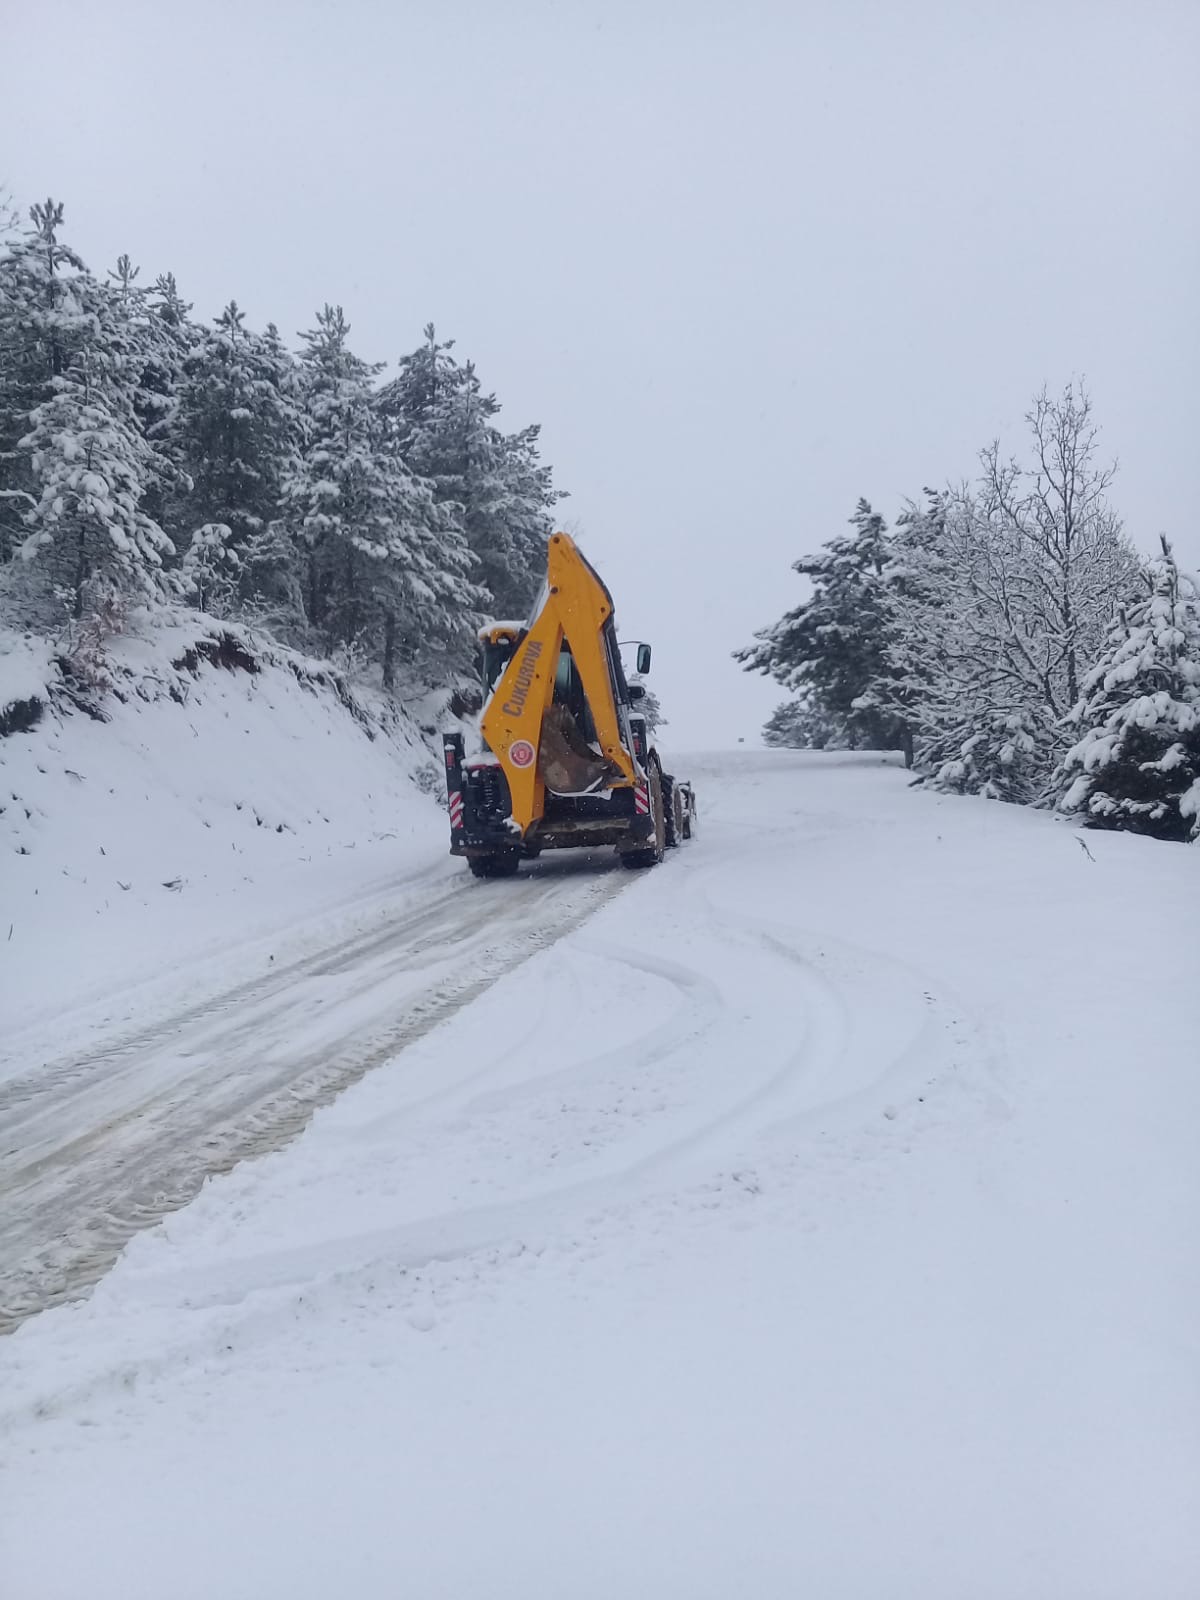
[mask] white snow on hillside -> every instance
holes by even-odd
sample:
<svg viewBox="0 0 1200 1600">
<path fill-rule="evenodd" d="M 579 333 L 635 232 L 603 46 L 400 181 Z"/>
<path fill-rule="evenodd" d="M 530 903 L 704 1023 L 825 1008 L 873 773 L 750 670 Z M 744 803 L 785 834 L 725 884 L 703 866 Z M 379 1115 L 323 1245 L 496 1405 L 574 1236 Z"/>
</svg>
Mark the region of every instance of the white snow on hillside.
<svg viewBox="0 0 1200 1600">
<path fill-rule="evenodd" d="M 16 633 L 0 626 L 0 716 L 14 702 L 42 696 L 45 692 L 47 682 L 53 677 L 53 645 L 44 638 Z"/>
<path fill-rule="evenodd" d="M 48 651 L 9 633 L 0 636 L 0 705 L 37 695 L 50 706 L 37 727 L 0 740 L 0 1034 L 102 995 L 136 977 L 171 981 L 180 963 L 246 944 L 249 934 L 274 932 L 402 869 L 428 866 L 445 840 L 445 817 L 413 780 L 437 774 L 416 726 L 349 692 L 328 668 L 241 631 L 186 615 L 110 646 L 112 691 L 89 697 L 110 720 L 97 721 L 45 687 L 58 679 Z M 197 651 L 221 652 L 221 638 L 243 641 L 247 664 L 220 665 Z"/>
<path fill-rule="evenodd" d="M 0 1502 L 0 1571 L 21 1600 L 373 1596 L 634 1597 L 822 1596 L 822 1600 L 1184 1600 L 1200 1590 L 1200 1286 L 1194 1242 L 1200 1090 L 1193 1043 L 1199 855 L 1123 835 L 1080 836 L 1044 814 L 916 792 L 888 761 L 774 752 L 696 762 L 702 834 L 347 1092 L 288 1149 L 239 1167 L 130 1248 L 88 1301 L 36 1316 L 0 1346 L 5 1475 Z M 515 881 L 462 896 L 464 927 L 498 913 Z"/>
</svg>

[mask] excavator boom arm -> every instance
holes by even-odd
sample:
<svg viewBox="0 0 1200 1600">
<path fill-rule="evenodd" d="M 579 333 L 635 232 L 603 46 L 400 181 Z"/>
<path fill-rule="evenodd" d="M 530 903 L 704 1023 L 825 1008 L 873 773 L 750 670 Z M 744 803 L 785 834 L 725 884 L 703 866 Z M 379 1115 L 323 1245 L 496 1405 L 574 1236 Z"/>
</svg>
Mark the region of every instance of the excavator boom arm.
<svg viewBox="0 0 1200 1600">
<path fill-rule="evenodd" d="M 510 791 L 512 819 L 523 835 L 543 813 L 545 801 L 543 744 L 552 734 L 546 717 L 553 701 L 559 662 L 566 642 L 586 698 L 602 760 L 611 765 L 611 788 L 635 786 L 640 776 L 618 692 L 624 680 L 616 645 L 612 596 L 568 535 L 558 532 L 549 539 L 547 583 L 528 630 L 512 654 L 483 711 L 481 726 L 485 740 L 504 770 Z"/>
</svg>

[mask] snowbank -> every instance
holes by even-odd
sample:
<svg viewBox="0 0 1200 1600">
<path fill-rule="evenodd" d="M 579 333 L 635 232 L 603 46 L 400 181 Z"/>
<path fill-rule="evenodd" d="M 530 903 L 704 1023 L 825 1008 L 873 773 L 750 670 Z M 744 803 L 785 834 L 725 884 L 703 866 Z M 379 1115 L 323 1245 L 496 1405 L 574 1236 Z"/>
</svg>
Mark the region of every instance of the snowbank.
<svg viewBox="0 0 1200 1600">
<path fill-rule="evenodd" d="M 65 686 L 47 648 L 0 633 L 0 705 L 36 698 L 43 709 L 34 726 L 0 739 L 0 1036 L 142 978 L 170 981 L 183 964 L 273 931 L 401 870 L 427 867 L 446 838 L 444 816 L 413 780 L 430 777 L 431 759 L 415 725 L 353 695 L 326 666 L 265 643 L 245 630 L 186 616 L 113 644 L 106 668 L 112 687 Z"/>
<path fill-rule="evenodd" d="M 0 729 L 5 728 L 19 706 L 38 702 L 29 715 L 36 720 L 48 695 L 47 685 L 54 677 L 53 648 L 47 640 L 13 633 L 0 627 Z"/>
</svg>

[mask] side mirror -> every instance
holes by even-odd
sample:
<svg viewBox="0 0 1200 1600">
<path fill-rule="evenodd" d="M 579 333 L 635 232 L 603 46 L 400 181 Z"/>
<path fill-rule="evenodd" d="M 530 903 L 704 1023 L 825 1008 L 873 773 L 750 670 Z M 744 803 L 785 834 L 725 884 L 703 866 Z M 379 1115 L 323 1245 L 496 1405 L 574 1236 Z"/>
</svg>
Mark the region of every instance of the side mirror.
<svg viewBox="0 0 1200 1600">
<path fill-rule="evenodd" d="M 635 703 L 644 699 L 647 692 L 645 686 L 640 684 L 634 684 L 629 686 L 629 695 L 631 703 Z"/>
<path fill-rule="evenodd" d="M 651 664 L 651 648 L 649 644 L 642 643 L 637 646 L 636 661 L 636 671 L 638 675 L 644 675 L 649 672 Z"/>
</svg>

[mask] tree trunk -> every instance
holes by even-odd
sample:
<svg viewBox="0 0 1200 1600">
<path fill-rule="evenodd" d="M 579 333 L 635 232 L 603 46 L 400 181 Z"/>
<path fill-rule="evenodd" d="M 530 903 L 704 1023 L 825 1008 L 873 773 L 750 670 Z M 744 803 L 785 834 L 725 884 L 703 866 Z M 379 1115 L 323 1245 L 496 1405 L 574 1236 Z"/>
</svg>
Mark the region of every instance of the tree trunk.
<svg viewBox="0 0 1200 1600">
<path fill-rule="evenodd" d="M 914 763 L 914 743 L 912 726 L 906 722 L 901 725 L 901 745 L 906 770 L 911 770 Z"/>
<path fill-rule="evenodd" d="M 1077 654 L 1074 635 L 1074 621 L 1071 592 L 1068 573 L 1064 592 L 1062 609 L 1064 630 L 1068 640 L 1067 662 L 1067 695 L 1068 709 L 1075 707 L 1079 697 Z"/>
<path fill-rule="evenodd" d="M 83 613 L 83 593 L 88 574 L 87 568 L 84 527 L 80 522 L 77 534 L 77 555 L 72 613 L 75 620 L 81 620 Z"/>
<path fill-rule="evenodd" d="M 308 586 L 309 590 L 308 607 L 308 621 L 314 628 L 319 627 L 321 622 L 320 591 L 317 561 L 315 552 L 310 552 L 308 566 Z"/>
<path fill-rule="evenodd" d="M 348 544 L 346 549 L 345 570 L 346 601 L 344 619 L 344 643 L 349 646 L 354 644 L 359 634 L 361 610 L 359 599 L 357 576 L 357 566 L 354 547 Z"/>
<path fill-rule="evenodd" d="M 394 691 L 396 643 L 396 618 L 394 612 L 389 609 L 385 614 L 384 651 L 382 666 L 382 686 L 388 692 Z"/>
<path fill-rule="evenodd" d="M 1073 708 L 1079 700 L 1078 663 L 1076 646 L 1072 643 L 1068 651 L 1067 660 L 1067 695 L 1069 707 Z"/>
</svg>

